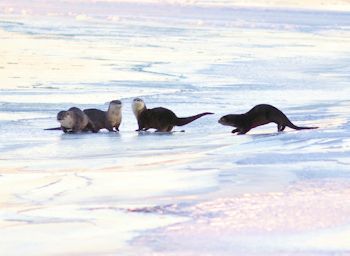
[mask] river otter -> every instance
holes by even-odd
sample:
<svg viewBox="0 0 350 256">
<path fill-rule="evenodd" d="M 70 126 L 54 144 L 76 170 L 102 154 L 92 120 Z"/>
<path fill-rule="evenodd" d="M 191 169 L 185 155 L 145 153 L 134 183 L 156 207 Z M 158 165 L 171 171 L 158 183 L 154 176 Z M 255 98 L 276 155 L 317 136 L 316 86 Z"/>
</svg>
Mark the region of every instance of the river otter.
<svg viewBox="0 0 350 256">
<path fill-rule="evenodd" d="M 98 109 L 86 109 L 82 111 L 90 118 L 90 119 L 93 123 L 97 131 L 104 128 L 111 132 L 115 130 L 119 132 L 119 127 L 121 123 L 122 118 L 122 114 L 121 111 L 122 105 L 121 101 L 117 100 L 114 100 L 110 102 L 109 107 L 107 111 L 103 111 Z"/>
<path fill-rule="evenodd" d="M 284 130 L 286 126 L 296 130 L 309 129 L 315 129 L 319 127 L 300 127 L 293 124 L 287 117 L 284 113 L 275 107 L 267 104 L 261 104 L 257 105 L 247 112 L 243 114 L 234 114 L 226 115 L 220 118 L 218 122 L 223 125 L 236 127 L 236 129 L 232 130 L 232 133 L 242 134 L 246 133 L 253 128 L 272 122 L 276 123 L 278 132 L 280 132 Z"/>
<path fill-rule="evenodd" d="M 183 118 L 178 118 L 173 111 L 162 107 L 159 107 L 151 109 L 147 109 L 147 108 L 143 100 L 139 98 L 135 98 L 133 101 L 132 106 L 133 111 L 136 118 L 139 126 L 137 131 L 145 131 L 152 128 L 156 129 L 156 132 L 170 132 L 174 126 L 182 126 L 187 124 L 205 115 L 214 114 L 209 112 L 202 113 L 197 115 Z"/>
<path fill-rule="evenodd" d="M 57 121 L 61 124 L 61 128 L 65 133 L 70 132 L 75 132 L 88 131 L 97 132 L 97 131 L 94 125 L 86 114 L 80 109 L 76 107 L 71 107 L 73 108 L 68 109 L 68 111 L 60 111 L 57 115 Z"/>
</svg>

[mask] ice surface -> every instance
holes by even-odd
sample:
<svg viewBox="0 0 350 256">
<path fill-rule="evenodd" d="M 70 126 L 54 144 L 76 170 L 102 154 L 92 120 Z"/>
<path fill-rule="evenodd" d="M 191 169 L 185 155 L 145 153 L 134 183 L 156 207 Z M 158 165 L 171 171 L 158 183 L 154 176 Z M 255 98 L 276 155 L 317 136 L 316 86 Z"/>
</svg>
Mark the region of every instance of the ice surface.
<svg viewBox="0 0 350 256">
<path fill-rule="evenodd" d="M 230 1 L 169 2 L 158 4 L 105 1 L 57 1 L 41 2 L 5 1 L 0 4 L 0 82 L 0 255 L 279 255 L 346 255 L 350 250 L 350 134 L 349 121 L 350 111 L 349 86 L 350 16 L 346 8 L 335 12 L 323 7 L 306 4 L 311 10 L 283 9 L 277 4 L 265 8 L 241 7 Z M 120 133 L 68 134 L 42 129 L 59 126 L 54 117 L 58 111 L 71 107 L 107 109 L 109 100 L 120 99 L 123 103 L 123 120 Z M 222 126 L 216 122 L 224 114 L 245 112 L 258 103 L 270 103 L 281 109 L 296 125 L 321 127 L 315 130 L 276 132 L 276 126 L 271 124 L 257 128 L 243 136 L 232 136 L 230 127 Z M 170 108 L 179 116 L 187 116 L 210 110 L 214 115 L 204 117 L 169 134 L 136 133 L 137 124 L 130 107 L 133 97 L 142 97 L 150 108 L 160 106 Z M 265 1 L 254 1 L 256 7 Z"/>
</svg>

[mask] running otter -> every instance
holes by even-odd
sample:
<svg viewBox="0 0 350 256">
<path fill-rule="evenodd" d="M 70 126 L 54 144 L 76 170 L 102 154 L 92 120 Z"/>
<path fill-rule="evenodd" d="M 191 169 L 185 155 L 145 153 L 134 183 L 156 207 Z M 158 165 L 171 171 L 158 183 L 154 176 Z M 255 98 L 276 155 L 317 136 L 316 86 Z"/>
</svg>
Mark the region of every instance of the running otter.
<svg viewBox="0 0 350 256">
<path fill-rule="evenodd" d="M 86 109 L 82 111 L 90 118 L 90 119 L 94 125 L 97 131 L 104 128 L 111 132 L 113 132 L 115 127 L 115 131 L 119 131 L 119 127 L 121 123 L 122 118 L 122 114 L 121 111 L 122 105 L 121 101 L 117 100 L 114 100 L 110 102 L 109 107 L 107 111 L 103 111 L 98 109 Z"/>
<path fill-rule="evenodd" d="M 133 99 L 132 107 L 133 111 L 138 123 L 138 131 L 145 131 L 151 128 L 156 129 L 156 132 L 170 132 L 174 126 L 182 126 L 187 124 L 205 115 L 214 114 L 209 112 L 202 113 L 197 115 L 183 118 L 178 118 L 173 111 L 162 107 L 159 107 L 151 109 L 147 109 L 147 108 L 143 100 L 138 98 Z"/>
<path fill-rule="evenodd" d="M 65 133 L 70 132 L 75 132 L 88 131 L 97 132 L 97 131 L 94 125 L 86 114 L 80 109 L 76 107 L 71 107 L 73 108 L 68 109 L 68 111 L 60 111 L 57 115 L 57 121 L 61 124 L 61 128 Z"/>
<path fill-rule="evenodd" d="M 286 126 L 296 130 L 309 129 L 315 129 L 319 127 L 300 127 L 293 124 L 287 117 L 284 113 L 275 107 L 267 104 L 261 104 L 257 105 L 247 112 L 243 114 L 234 114 L 226 115 L 220 118 L 218 122 L 223 125 L 236 127 L 236 129 L 232 130 L 232 133 L 242 134 L 246 133 L 253 128 L 273 122 L 277 124 L 278 133 L 284 130 Z"/>
</svg>

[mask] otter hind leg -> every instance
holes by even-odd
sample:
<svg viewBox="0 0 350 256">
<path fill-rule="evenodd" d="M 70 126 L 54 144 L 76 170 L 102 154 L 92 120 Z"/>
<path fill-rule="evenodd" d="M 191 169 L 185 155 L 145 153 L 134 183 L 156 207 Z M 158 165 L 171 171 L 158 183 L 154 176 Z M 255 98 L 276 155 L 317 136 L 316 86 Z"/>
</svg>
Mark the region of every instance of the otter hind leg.
<svg viewBox="0 0 350 256">
<path fill-rule="evenodd" d="M 282 129 L 282 125 L 278 124 L 277 125 L 277 131 L 279 132 L 283 131 L 280 129 Z"/>
<path fill-rule="evenodd" d="M 286 126 L 281 124 L 278 124 L 278 129 L 277 127 L 278 131 L 279 132 L 285 131 L 284 130 Z"/>
<path fill-rule="evenodd" d="M 167 127 L 165 128 L 161 128 L 156 130 L 155 132 L 168 132 L 168 128 Z"/>
<path fill-rule="evenodd" d="M 147 129 L 141 126 L 139 126 L 139 128 L 134 131 L 145 131 Z"/>
</svg>

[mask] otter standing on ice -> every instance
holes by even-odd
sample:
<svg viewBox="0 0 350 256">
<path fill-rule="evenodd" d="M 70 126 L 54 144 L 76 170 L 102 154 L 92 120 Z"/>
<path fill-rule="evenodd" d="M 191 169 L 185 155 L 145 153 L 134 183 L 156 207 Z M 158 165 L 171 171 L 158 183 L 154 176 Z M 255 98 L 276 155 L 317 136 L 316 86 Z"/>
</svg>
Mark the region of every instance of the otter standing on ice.
<svg viewBox="0 0 350 256">
<path fill-rule="evenodd" d="M 73 108 L 68 109 L 68 111 L 60 111 L 57 115 L 57 120 L 61 125 L 60 129 L 61 128 L 65 133 L 70 132 L 79 132 L 88 130 L 93 132 L 97 132 L 97 131 L 94 125 L 85 113 L 80 109 L 76 107 L 71 107 Z M 56 128 L 51 128 L 54 129 Z"/>
<path fill-rule="evenodd" d="M 114 100 L 110 102 L 109 107 L 107 111 L 103 111 L 98 109 L 86 109 L 83 111 L 90 119 L 94 125 L 97 131 L 104 128 L 111 132 L 113 132 L 115 127 L 115 131 L 119 131 L 119 127 L 121 123 L 122 119 L 122 115 L 121 108 L 122 110 L 122 105 L 121 101 L 117 100 Z"/>
<path fill-rule="evenodd" d="M 275 107 L 267 104 L 261 104 L 257 105 L 247 112 L 243 114 L 234 114 L 226 115 L 220 118 L 218 122 L 223 125 L 236 127 L 236 129 L 232 130 L 232 133 L 242 134 L 246 133 L 253 128 L 272 122 L 277 124 L 278 133 L 284 130 L 286 126 L 296 130 L 309 129 L 315 129 L 319 127 L 300 127 L 293 124 L 287 117 L 284 113 Z"/>
<path fill-rule="evenodd" d="M 187 124 L 205 115 L 214 114 L 209 112 L 202 113 L 197 115 L 183 118 L 178 118 L 173 111 L 162 107 L 159 107 L 151 109 L 147 109 L 147 108 L 143 100 L 138 98 L 133 99 L 132 107 L 133 111 L 136 118 L 139 126 L 137 131 L 145 131 L 151 128 L 156 129 L 156 132 L 170 132 L 174 126 L 182 126 Z"/>
</svg>

